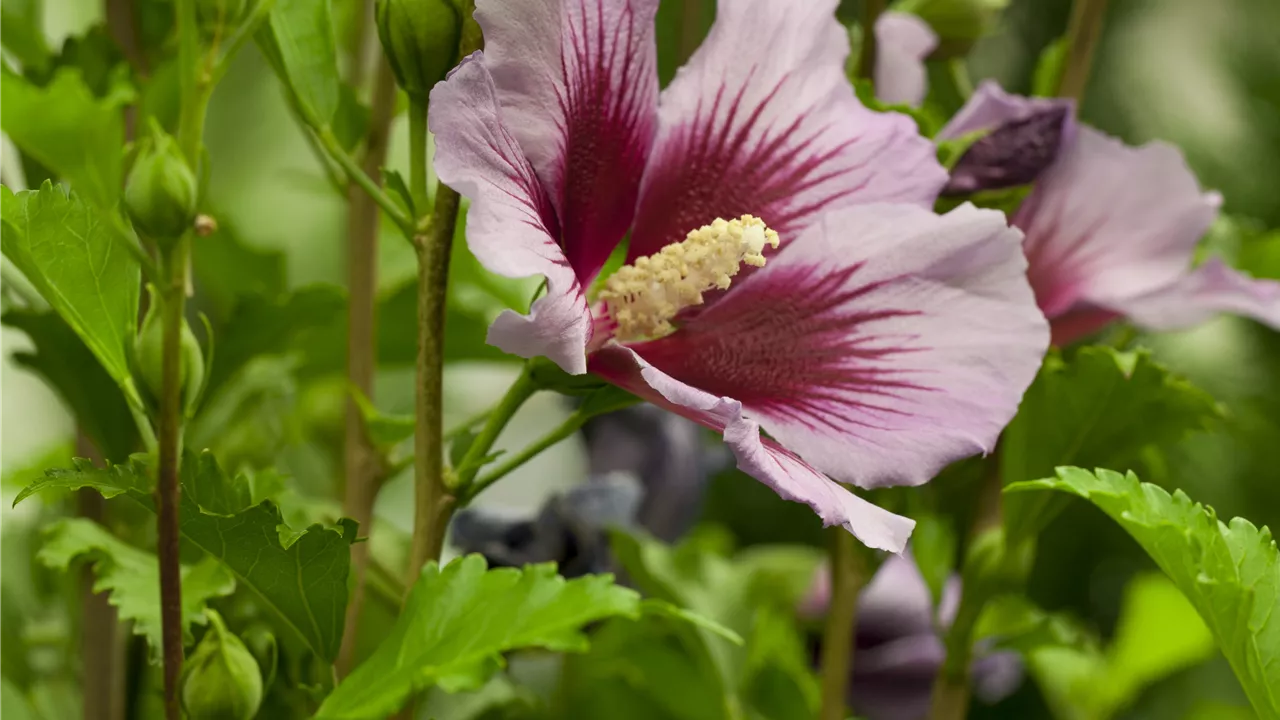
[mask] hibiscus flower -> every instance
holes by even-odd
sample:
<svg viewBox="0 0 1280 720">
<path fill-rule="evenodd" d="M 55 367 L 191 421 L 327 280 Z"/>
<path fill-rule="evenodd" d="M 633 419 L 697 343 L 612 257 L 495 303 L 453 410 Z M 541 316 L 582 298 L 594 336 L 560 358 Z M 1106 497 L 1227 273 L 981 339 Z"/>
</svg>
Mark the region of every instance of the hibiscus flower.
<svg viewBox="0 0 1280 720">
<path fill-rule="evenodd" d="M 1250 278 L 1214 258 L 1192 267 L 1197 244 L 1217 215 L 1222 199 L 1217 193 L 1202 191 L 1177 147 L 1156 141 L 1134 148 L 1074 120 L 1074 106 L 1069 100 L 1021 97 L 1006 93 L 995 83 L 987 80 L 940 134 L 945 139 L 981 130 L 992 130 L 978 156 L 962 158 L 951 183 L 969 190 L 1029 182 L 1036 174 L 1034 189 L 1010 219 L 1024 233 L 1030 280 L 1039 305 L 1051 323 L 1053 343 L 1063 345 L 1092 333 L 1119 317 L 1151 330 L 1176 330 L 1194 326 L 1221 312 L 1241 313 L 1280 330 L 1280 282 Z M 1019 152 L 1000 152 L 998 147 L 1019 147 Z M 1047 160 L 1041 173 L 1034 160 Z"/>
<path fill-rule="evenodd" d="M 592 372 L 662 407 L 722 432 L 740 467 L 787 499 L 808 503 L 827 525 L 842 525 L 869 546 L 900 552 L 914 523 L 867 503 L 828 477 L 863 487 L 924 483 L 949 461 L 989 450 L 1033 377 L 1047 344 L 1047 328 L 1026 281 L 1019 234 L 997 213 L 964 207 L 940 217 L 929 210 L 947 177 L 908 117 L 872 112 L 860 105 L 842 70 L 848 51 L 847 33 L 834 17 L 835 0 L 722 0 L 707 41 L 659 94 L 652 27 L 658 0 L 479 0 L 476 16 L 485 33 L 486 50 L 467 59 L 432 92 L 430 103 L 438 177 L 471 201 L 466 230 L 470 249 L 489 270 L 509 277 L 544 275 L 547 289 L 528 315 L 506 312 L 489 329 L 489 343 L 521 357 L 545 356 L 570 373 Z M 599 283 L 601 268 L 626 237 L 626 266 Z"/>
</svg>

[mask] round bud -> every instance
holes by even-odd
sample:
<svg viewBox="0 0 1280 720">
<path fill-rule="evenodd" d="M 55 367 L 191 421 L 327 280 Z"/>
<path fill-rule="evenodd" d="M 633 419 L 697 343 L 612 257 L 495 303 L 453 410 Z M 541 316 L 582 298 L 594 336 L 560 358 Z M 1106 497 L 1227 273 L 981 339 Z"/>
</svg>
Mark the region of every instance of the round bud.
<svg viewBox="0 0 1280 720">
<path fill-rule="evenodd" d="M 377 0 L 375 7 L 377 30 L 386 56 L 399 86 L 412 97 L 425 98 L 432 86 L 444 78 L 457 61 L 462 22 L 460 11 L 451 0 Z"/>
<path fill-rule="evenodd" d="M 135 350 L 139 373 L 145 386 L 155 398 L 161 397 L 163 389 L 163 314 L 157 293 L 151 292 L 152 299 L 135 342 Z M 198 394 L 205 375 L 204 357 L 199 344 L 189 325 L 184 318 L 180 340 L 180 379 L 184 408 L 191 408 Z"/>
<path fill-rule="evenodd" d="M 124 195 L 124 204 L 135 226 L 151 239 L 167 244 L 180 236 L 191 227 L 195 218 L 198 199 L 198 181 L 174 139 L 153 122 L 151 134 L 142 141 L 127 180 Z"/>
<path fill-rule="evenodd" d="M 220 617 L 211 610 L 206 612 L 211 621 L 211 627 L 187 662 L 182 683 L 182 702 L 190 720 L 251 720 L 256 714 L 263 698 L 262 677 L 257 662 L 238 637 L 228 631 Z"/>
</svg>

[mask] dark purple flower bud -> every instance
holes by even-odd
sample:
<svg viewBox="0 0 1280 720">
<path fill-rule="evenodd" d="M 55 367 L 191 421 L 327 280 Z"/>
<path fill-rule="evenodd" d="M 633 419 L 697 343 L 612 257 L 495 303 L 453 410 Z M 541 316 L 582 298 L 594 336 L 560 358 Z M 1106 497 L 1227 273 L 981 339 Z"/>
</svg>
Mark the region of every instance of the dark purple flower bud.
<svg viewBox="0 0 1280 720">
<path fill-rule="evenodd" d="M 536 518 L 511 518 L 494 511 L 472 508 L 459 512 L 451 525 L 451 539 L 460 551 L 484 554 L 491 567 L 520 567 L 530 563 L 556 562 L 562 575 L 570 578 L 592 573 L 609 572 L 611 564 L 606 532 L 609 527 L 633 525 L 642 491 L 637 480 L 623 473 L 614 473 L 603 477 L 596 477 L 562 495 L 554 495 L 546 502 Z"/>
<path fill-rule="evenodd" d="M 720 470 L 729 461 L 721 445 L 710 447 L 704 442 L 703 429 L 695 423 L 651 405 L 641 405 L 592 419 L 582 429 L 587 442 L 589 470 L 594 476 L 620 471 L 630 473 L 640 480 L 645 492 L 637 518 L 637 524 L 662 541 L 672 542 L 685 533 L 697 519 L 710 475 Z"/>
<path fill-rule="evenodd" d="M 934 610 L 929 590 L 919 570 L 909 556 L 889 556 L 859 598 L 853 669 L 849 689 L 852 705 L 859 715 L 872 720 L 924 720 L 929 713 L 933 683 L 945 659 L 945 649 L 934 619 Z M 1020 657 L 1014 652 L 989 652 L 978 646 L 970 680 L 976 696 L 991 704 L 1012 693 L 1022 683 L 1023 669 Z M 824 615 L 830 600 L 829 569 L 821 567 L 809 593 L 798 609 L 801 615 L 812 617 Z M 959 576 L 952 576 L 945 585 L 936 611 L 938 623 L 945 629 L 953 621 L 958 606 L 961 589 Z"/>
<path fill-rule="evenodd" d="M 1003 189 L 1031 183 L 1056 160 L 1062 141 L 1069 110 L 1065 107 L 1051 107 L 1023 118 L 1013 120 L 1001 125 L 969 147 L 953 168 L 950 179 L 942 194 L 947 195 L 969 194 L 982 190 Z"/>
</svg>

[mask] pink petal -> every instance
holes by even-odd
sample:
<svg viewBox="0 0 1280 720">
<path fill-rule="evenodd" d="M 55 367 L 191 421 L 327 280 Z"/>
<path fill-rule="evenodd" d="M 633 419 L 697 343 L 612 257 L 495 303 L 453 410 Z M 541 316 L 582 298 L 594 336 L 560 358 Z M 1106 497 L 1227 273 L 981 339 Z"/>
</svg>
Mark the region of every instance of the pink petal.
<svg viewBox="0 0 1280 720">
<path fill-rule="evenodd" d="M 927 95 L 927 75 L 924 60 L 938 46 L 938 36 L 924 20 L 914 14 L 891 11 L 882 14 L 874 25 L 877 45 L 874 85 L 877 98 L 886 103 L 919 106 Z"/>
<path fill-rule="evenodd" d="M 1219 260 L 1213 259 L 1198 267 L 1170 285 L 1147 294 L 1115 302 L 1114 307 L 1140 326 L 1157 330 L 1170 330 L 1187 328 L 1208 320 L 1222 311 L 1247 316 L 1280 331 L 1280 282 L 1252 278 L 1228 267 Z"/>
<path fill-rule="evenodd" d="M 918 134 L 914 122 L 902 115 L 874 113 L 860 105 L 842 70 L 849 48 L 846 30 L 834 19 L 835 0 L 721 0 L 712 33 L 661 96 L 658 135 L 645 174 L 629 254 L 631 258 L 651 254 L 716 218 L 755 214 L 781 233 L 795 234 L 827 210 L 852 204 L 891 200 L 931 206 L 947 176 L 935 159 L 933 146 Z"/>
<path fill-rule="evenodd" d="M 1111 307 L 1170 285 L 1185 274 L 1199 239 L 1215 217 L 1221 199 L 1215 193 L 1203 193 L 1177 148 L 1157 142 L 1133 148 L 1088 127 L 1080 127 L 1073 143 L 1064 147 L 1054 165 L 1041 176 L 1036 188 L 1015 214 L 1012 222 L 1025 232 L 1030 281 L 1043 311 L 1052 321 L 1082 307 Z"/>
<path fill-rule="evenodd" d="M 593 372 L 650 401 L 713 429 L 723 431 L 725 440 L 737 458 L 739 468 L 767 485 L 784 499 L 808 504 L 827 526 L 841 525 L 869 547 L 895 552 L 902 552 L 914 526 L 914 521 L 891 513 L 855 495 L 826 477 L 773 440 L 761 438 L 759 424 L 743 416 L 741 403 L 729 397 L 717 397 L 674 379 L 650 365 L 630 349 L 614 345 L 592 355 L 590 368 Z"/>
<path fill-rule="evenodd" d="M 653 30 L 658 0 L 478 0 L 476 16 L 485 34 L 486 62 L 493 75 L 504 118 L 546 187 L 560 218 L 563 248 L 581 283 L 590 283 L 630 225 L 643 168 L 654 133 L 658 87 Z"/>
<path fill-rule="evenodd" d="M 780 443 L 835 479 L 865 487 L 924 483 L 955 459 L 990 450 L 1035 374 L 1048 342 L 1047 324 L 1036 306 L 1026 279 L 1020 232 L 1007 228 L 1002 214 L 965 205 L 942 217 L 912 205 L 867 205 L 832 212 L 799 236 L 783 238 L 781 249 L 757 272 L 731 287 L 721 300 L 687 321 L 672 335 L 630 346 L 648 363 L 679 381 L 715 397 L 732 397 Z"/>
<path fill-rule="evenodd" d="M 559 233 L 551 203 L 527 160 L 500 117 L 492 79 L 479 52 L 461 63 L 446 80 L 431 90 L 429 123 L 436 140 L 435 166 L 440 180 L 471 201 L 467 219 L 467 238 L 470 249 L 488 270 L 511 278 L 543 274 L 548 282 L 547 294 L 535 303 L 529 316 L 522 316 L 507 310 L 490 327 L 488 342 L 505 351 L 525 357 L 546 356 L 571 373 L 585 373 L 585 348 L 590 335 L 591 317 L 581 286 L 555 239 Z"/>
<path fill-rule="evenodd" d="M 1074 101 L 1057 98 L 1031 98 L 1005 93 L 995 81 L 987 80 L 982 82 L 963 108 L 957 113 L 939 133 L 938 137 L 942 139 L 953 139 L 976 131 L 991 130 L 1010 122 L 1026 119 L 1049 111 L 1068 109 L 1068 119 L 1062 138 L 1063 145 L 1068 144 L 1075 136 Z"/>
</svg>

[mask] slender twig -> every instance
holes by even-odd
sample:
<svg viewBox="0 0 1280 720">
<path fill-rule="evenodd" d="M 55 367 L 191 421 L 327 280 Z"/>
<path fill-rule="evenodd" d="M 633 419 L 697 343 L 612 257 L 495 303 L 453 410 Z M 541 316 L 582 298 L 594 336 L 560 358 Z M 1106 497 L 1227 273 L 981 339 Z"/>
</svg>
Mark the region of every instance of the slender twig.
<svg viewBox="0 0 1280 720">
<path fill-rule="evenodd" d="M 1095 52 L 1108 6 L 1108 0 L 1074 0 L 1067 35 L 1067 55 L 1059 87 L 1059 95 L 1076 99 L 1078 103 L 1082 102 L 1089 77 Z"/>
<path fill-rule="evenodd" d="M 877 46 L 875 31 L 876 22 L 886 7 L 886 0 L 863 0 L 862 26 L 862 42 L 858 70 L 860 76 L 866 78 L 874 78 Z"/>
<path fill-rule="evenodd" d="M 349 181 L 355 183 L 370 196 L 407 236 L 412 237 L 415 229 L 414 220 L 405 213 L 361 167 L 359 163 L 343 148 L 331 129 L 327 128 L 315 129 L 315 136 L 328 156 L 338 163 L 346 174 Z"/>
<path fill-rule="evenodd" d="M 485 421 L 493 412 L 494 408 L 490 408 L 478 413 L 455 425 L 444 433 L 443 439 L 447 441 L 452 440 L 462 435 L 477 425 Z"/>
<path fill-rule="evenodd" d="M 186 232 L 161 261 L 167 277 L 160 294 L 162 304 L 162 374 L 158 429 L 159 440 L 156 497 L 158 531 L 157 548 L 160 570 L 162 637 L 164 665 L 164 705 L 167 720 L 179 720 L 181 711 L 179 698 L 183 653 L 179 526 L 180 470 L 183 428 L 181 342 L 187 287 L 191 232 Z M 180 111 L 177 137 L 179 145 L 188 163 L 199 172 L 204 120 L 212 88 L 199 54 L 199 37 L 194 0 L 177 0 L 176 9 L 179 43 L 180 83 Z"/>
<path fill-rule="evenodd" d="M 858 595 L 867 581 L 868 569 L 865 554 L 855 538 L 843 527 L 830 528 L 830 565 L 831 591 L 822 640 L 821 653 L 821 720 L 844 720 L 847 716 L 846 703 L 854 652 L 854 632 L 856 621 Z"/>
<path fill-rule="evenodd" d="M 491 411 L 485 424 L 481 429 L 458 464 L 457 486 L 465 493 L 482 464 L 481 460 L 489 454 L 498 437 L 519 408 L 539 389 L 539 385 L 532 375 L 532 363 L 526 362 L 522 367 L 520 373 L 499 402 Z"/>
<path fill-rule="evenodd" d="M 490 472 L 480 477 L 468 486 L 460 498 L 463 506 L 488 487 L 546 450 L 571 436 L 580 429 L 591 416 L 589 413 L 575 412 L 559 426 L 501 464 Z"/>
<path fill-rule="evenodd" d="M 348 191 L 348 311 L 347 380 L 366 397 L 372 396 L 376 357 L 376 322 L 377 254 L 380 213 L 372 198 L 353 184 Z M 372 508 L 383 471 L 381 457 L 368 438 L 361 410 L 352 395 L 348 394 L 345 412 L 344 462 L 345 470 L 344 514 L 356 520 L 367 536 L 372 527 Z M 371 117 L 362 164 L 366 175 L 375 176 L 385 161 L 390 126 L 394 115 L 396 87 L 389 65 L 380 58 L 375 84 Z M 343 640 L 337 663 L 338 674 L 345 675 L 352 666 L 361 609 L 363 605 L 365 572 L 368 561 L 368 543 L 356 543 L 351 546 L 353 583 L 351 598 L 347 606 Z"/>
<path fill-rule="evenodd" d="M 183 236 L 168 259 L 170 278 L 162 294 L 163 304 L 162 375 L 159 426 L 159 470 L 156 491 L 156 501 L 158 516 L 158 551 L 160 570 L 162 633 L 164 664 L 165 711 L 167 720 L 178 720 L 180 715 L 179 688 L 183 653 L 181 587 L 179 557 L 179 474 L 183 409 L 182 410 L 181 356 L 180 343 L 186 294 L 186 276 L 189 236 Z"/>
</svg>

